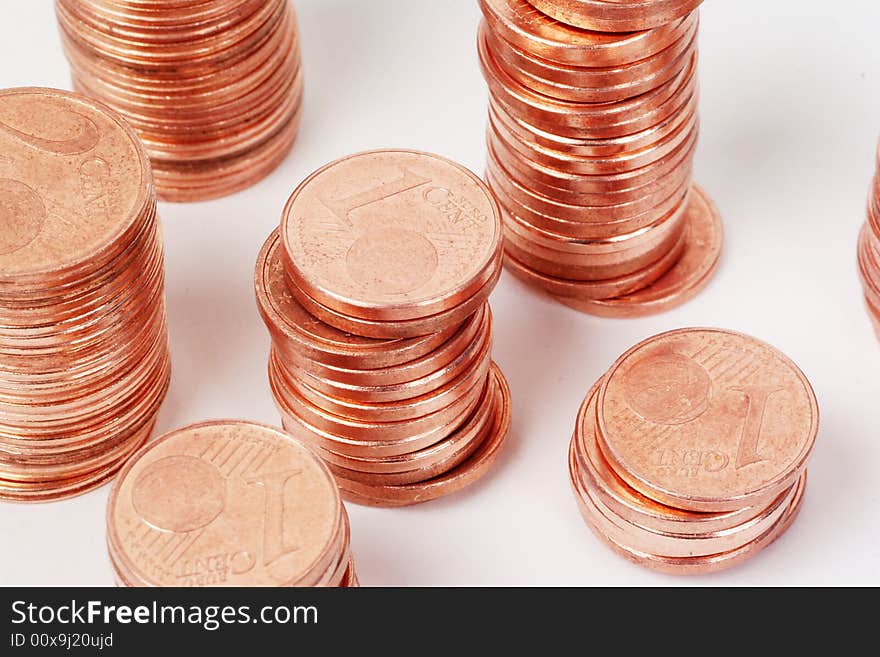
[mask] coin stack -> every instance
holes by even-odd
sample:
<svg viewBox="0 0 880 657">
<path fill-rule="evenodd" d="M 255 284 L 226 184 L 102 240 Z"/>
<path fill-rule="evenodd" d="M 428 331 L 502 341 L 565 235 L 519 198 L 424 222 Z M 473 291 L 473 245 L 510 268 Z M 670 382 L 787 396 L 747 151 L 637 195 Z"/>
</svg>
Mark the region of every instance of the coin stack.
<svg viewBox="0 0 880 657">
<path fill-rule="evenodd" d="M 880 149 L 878 149 L 877 158 L 877 168 L 878 172 L 873 181 L 868 206 L 867 219 L 861 231 L 858 244 L 858 264 L 863 287 L 866 306 L 878 337 L 880 339 Z"/>
<path fill-rule="evenodd" d="M 169 382 L 170 368 L 165 316 L 163 251 L 149 161 L 134 132 L 112 111 L 80 96 L 48 89 L 0 90 L 0 498 L 21 501 L 44 501 L 80 494 L 105 482 L 150 434 Z"/>
<path fill-rule="evenodd" d="M 151 157 L 160 198 L 173 201 L 196 201 L 223 196 L 252 185 L 270 173 L 291 149 L 300 123 L 302 99 L 302 71 L 296 19 L 288 0 L 152 0 L 55 0 L 64 49 L 71 66 L 75 88 L 110 105 L 126 117 L 140 135 Z"/>
<path fill-rule="evenodd" d="M 466 169 L 438 156 L 410 151 L 378 151 L 349 156 L 314 173 L 295 190 L 284 211 L 281 228 L 267 240 L 256 265 L 255 284 L 259 308 L 273 340 L 268 377 L 286 428 L 309 444 L 329 465 L 348 501 L 379 506 L 401 506 L 427 501 L 453 492 L 481 478 L 496 458 L 509 430 L 510 396 L 505 378 L 492 360 L 491 314 L 487 301 L 501 271 L 501 229 L 498 205 L 485 185 Z"/>
<path fill-rule="evenodd" d="M 750 337 L 716 329 L 682 329 L 650 338 L 625 353 L 588 395 L 579 412 L 569 454 L 571 482 L 583 516 L 601 540 L 627 559 L 655 570 L 676 574 L 695 574 L 717 571 L 737 564 L 767 546 L 787 530 L 800 509 L 806 483 L 806 464 L 818 431 L 818 406 L 811 386 L 797 366 L 777 350 Z"/>
<path fill-rule="evenodd" d="M 128 461 L 115 484 L 108 503 L 106 544 L 119 586 L 257 586 L 358 587 L 351 554 L 348 517 L 330 471 L 305 446 L 283 431 L 259 424 L 230 420 L 219 420 L 195 425 L 169 433 L 145 446 Z"/>
<path fill-rule="evenodd" d="M 625 2 L 561 0 L 479 0 L 484 16 L 478 35 L 479 58 L 490 93 L 486 179 L 502 204 L 507 266 L 515 275 L 581 311 L 607 316 L 639 316 L 662 311 L 689 300 L 707 283 L 718 264 L 722 240 L 721 220 L 709 198 L 691 182 L 692 162 L 698 136 L 697 41 L 699 0 Z"/>
</svg>

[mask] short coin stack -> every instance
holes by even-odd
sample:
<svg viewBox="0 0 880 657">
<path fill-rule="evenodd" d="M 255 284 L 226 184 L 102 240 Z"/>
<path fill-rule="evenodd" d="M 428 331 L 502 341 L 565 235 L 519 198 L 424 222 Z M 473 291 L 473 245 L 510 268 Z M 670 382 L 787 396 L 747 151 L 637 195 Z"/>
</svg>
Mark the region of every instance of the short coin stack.
<svg viewBox="0 0 880 657">
<path fill-rule="evenodd" d="M 494 463 L 509 429 L 510 398 L 507 383 L 492 359 L 491 313 L 487 301 L 501 270 L 501 230 L 498 206 L 483 183 L 467 170 L 439 156 L 409 151 L 379 151 L 355 155 L 330 164 L 309 177 L 293 193 L 284 212 L 281 228 L 269 238 L 258 259 L 255 282 L 258 304 L 273 341 L 269 372 L 272 389 L 286 428 L 309 443 L 330 466 L 346 499 L 364 504 L 394 506 L 414 504 L 452 493 L 478 479 Z"/>
<path fill-rule="evenodd" d="M 123 114 L 139 133 L 152 160 L 160 197 L 172 201 L 200 200 L 226 195 L 253 184 L 272 171 L 290 151 L 300 123 L 303 83 L 296 20 L 288 0 L 156 0 L 149 2 L 129 0 L 55 0 L 62 39 L 77 90 L 101 100 Z"/>
<path fill-rule="evenodd" d="M 867 218 L 860 235 L 858 245 L 858 263 L 864 291 L 865 302 L 877 335 L 880 339 L 880 149 L 878 149 L 877 160 L 877 166 L 878 172 L 873 181 L 868 206 Z"/>
<path fill-rule="evenodd" d="M 107 544 L 119 586 L 264 586 L 349 587 L 358 586 L 351 555 L 348 517 L 330 472 L 308 449 L 285 432 L 259 424 L 230 420 L 220 420 L 195 425 L 169 433 L 141 449 L 124 467 L 110 495 L 107 517 Z"/>
<path fill-rule="evenodd" d="M 571 480 L 582 514 L 598 536 L 617 552 L 636 563 L 667 573 L 695 574 L 716 571 L 737 564 L 773 542 L 791 525 L 800 507 L 806 482 L 806 464 L 818 431 L 818 409 L 813 390 L 797 366 L 774 348 L 744 335 L 715 329 L 682 329 L 650 338 L 624 354 L 587 396 L 578 416 L 569 454 Z"/>
<path fill-rule="evenodd" d="M 706 284 L 717 267 L 722 243 L 721 221 L 709 198 L 691 182 L 692 162 L 698 136 L 697 41 L 699 2 L 581 2 L 509 0 L 479 0 L 484 16 L 478 35 L 479 57 L 490 93 L 486 179 L 502 203 L 507 267 L 517 276 L 581 311 L 608 316 L 632 316 L 659 312 L 690 299 Z"/>
<path fill-rule="evenodd" d="M 114 112 L 80 96 L 50 89 L 14 89 L 0 92 L 0 498 L 23 501 L 44 501 L 78 494 L 104 483 L 149 435 L 168 386 L 170 370 L 164 299 L 164 259 L 149 161 L 135 134 Z"/>
</svg>

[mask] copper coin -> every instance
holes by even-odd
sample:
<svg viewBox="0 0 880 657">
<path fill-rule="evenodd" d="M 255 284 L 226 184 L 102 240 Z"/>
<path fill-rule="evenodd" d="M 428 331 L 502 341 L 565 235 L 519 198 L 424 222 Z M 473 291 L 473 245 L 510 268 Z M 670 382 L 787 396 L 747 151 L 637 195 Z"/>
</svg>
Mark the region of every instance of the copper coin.
<svg viewBox="0 0 880 657">
<path fill-rule="evenodd" d="M 498 205 L 483 182 L 464 168 L 438 156 L 410 151 L 376 151 L 343 158 L 317 171 L 295 190 L 284 211 L 281 234 L 287 256 L 287 270 L 294 284 L 317 303 L 331 311 L 370 321 L 408 321 L 425 319 L 454 308 L 480 294 L 485 301 L 485 283 L 493 277 L 502 243 Z"/>
<path fill-rule="evenodd" d="M 506 169 L 516 174 L 517 178 L 535 192 L 562 202 L 585 206 L 590 206 L 597 195 L 633 192 L 666 178 L 679 169 L 689 169 L 698 136 L 694 125 L 684 139 L 667 154 L 656 161 L 639 168 L 611 174 L 592 174 L 570 173 L 549 167 L 523 157 L 517 152 L 508 148 L 490 132 L 488 138 L 494 155 Z"/>
<path fill-rule="evenodd" d="M 493 30 L 484 22 L 481 27 L 481 37 L 487 40 L 488 47 L 499 59 L 509 74 L 526 87 L 552 97 L 579 102 L 603 102 L 619 100 L 651 90 L 669 80 L 681 66 L 696 44 L 695 38 L 698 22 L 695 15 L 682 36 L 659 52 L 634 61 L 611 66 L 591 66 L 589 60 L 577 65 L 554 62 L 515 45 Z"/>
<path fill-rule="evenodd" d="M 142 584 L 157 586 L 191 585 L 204 586 L 277 586 L 317 584 L 348 546 L 342 544 L 348 526 L 331 474 L 321 462 L 288 434 L 265 426 L 236 421 L 215 421 L 185 428 L 165 435 L 140 450 L 126 465 L 112 491 L 108 505 L 108 540 L 115 560 L 123 572 L 133 573 Z"/>
<path fill-rule="evenodd" d="M 583 517 L 592 528 L 597 537 L 622 557 L 638 565 L 667 574 L 678 575 L 696 575 L 713 573 L 733 567 L 750 558 L 773 543 L 777 539 L 786 532 L 796 518 L 801 508 L 806 482 L 806 472 L 797 482 L 792 500 L 782 517 L 762 535 L 743 546 L 733 550 L 712 555 L 693 557 L 673 557 L 640 551 L 627 545 L 621 537 L 612 537 L 613 529 L 589 502 L 579 497 L 578 501 Z"/>
<path fill-rule="evenodd" d="M 478 52 L 482 69 L 491 94 L 497 103 L 513 114 L 540 128 L 571 138 L 587 138 L 597 139 L 621 137 L 648 128 L 671 116 L 677 98 L 685 98 L 696 89 L 696 56 L 670 80 L 646 93 L 614 103 L 579 103 L 552 98 L 532 90 L 516 81 L 501 67 L 482 41 L 478 41 Z"/>
<path fill-rule="evenodd" d="M 478 334 L 455 358 L 432 372 L 411 381 L 382 385 L 372 385 L 341 381 L 313 374 L 303 369 L 298 370 L 298 377 L 308 385 L 327 395 L 356 402 L 377 403 L 409 401 L 440 391 L 444 387 L 458 378 L 475 364 L 487 359 L 492 347 L 492 324 L 491 314 L 486 311 L 482 319 Z"/>
<path fill-rule="evenodd" d="M 803 470 L 818 431 L 818 406 L 811 386 L 797 366 L 777 350 L 749 336 L 717 329 L 683 329 L 656 336 L 632 348 L 614 364 L 597 396 L 597 421 L 602 452 L 620 477 L 643 494 L 668 505 L 692 511 L 716 512 L 766 504 L 792 485 Z"/>
<path fill-rule="evenodd" d="M 695 185 L 687 208 L 688 218 L 684 250 L 678 262 L 662 277 L 650 286 L 638 292 L 612 299 L 598 300 L 560 296 L 559 301 L 581 311 L 605 317 L 638 317 L 662 312 L 687 302 L 708 284 L 719 263 L 723 239 L 723 227 L 717 210 L 701 188 Z"/>
<path fill-rule="evenodd" d="M 597 80 L 595 74 L 603 69 L 586 69 L 587 75 L 583 75 L 584 70 L 544 61 L 519 50 L 495 36 L 483 25 L 478 36 L 480 46 L 490 53 L 504 73 L 524 87 L 549 98 L 569 103 L 600 104 L 619 102 L 648 93 L 673 80 L 694 56 L 696 42 L 693 31 L 689 36 L 689 40 L 678 47 L 671 46 L 659 54 L 652 57 L 649 65 L 644 59 L 626 66 L 604 70 L 605 80 Z"/>
<path fill-rule="evenodd" d="M 0 287 L 27 286 L 40 279 L 61 279 L 112 256 L 124 237 L 138 227 L 152 195 L 150 169 L 136 135 L 118 117 L 101 106 L 69 92 L 46 89 L 27 88 L 0 90 L 0 143 L 4 154 L 3 167 L 8 169 L 0 183 L 4 211 L 0 217 Z M 77 230 L 71 231 L 70 223 L 75 223 Z"/>
<path fill-rule="evenodd" d="M 442 475 L 426 481 L 408 485 L 371 485 L 337 478 L 343 497 L 351 502 L 375 506 L 406 506 L 425 502 L 454 493 L 480 479 L 496 460 L 509 432 L 510 418 L 510 401 L 509 390 L 506 381 L 498 368 L 494 367 L 492 372 L 497 392 L 493 404 L 495 419 L 491 433 L 471 456 L 452 470 Z"/>
<path fill-rule="evenodd" d="M 460 324 L 485 304 L 488 297 L 500 278 L 502 257 L 501 249 L 490 266 L 489 276 L 469 299 L 448 310 L 419 319 L 396 321 L 363 319 L 335 311 L 319 303 L 292 283 L 290 289 L 301 305 L 317 318 L 343 331 L 378 339 L 408 339 L 445 331 Z"/>
<path fill-rule="evenodd" d="M 225 0 L 186 8 L 178 3 L 150 3 L 149 7 L 100 0 L 84 3 L 73 0 L 56 0 L 56 10 L 65 53 L 69 61 L 75 88 L 92 97 L 99 98 L 128 118 L 143 139 L 154 165 L 161 197 L 177 201 L 200 200 L 225 195 L 251 185 L 276 167 L 291 148 L 298 129 L 301 112 L 302 77 L 296 20 L 288 0 Z"/>
<path fill-rule="evenodd" d="M 407 420 L 423 417 L 447 407 L 454 401 L 472 392 L 480 385 L 481 367 L 470 367 L 448 383 L 431 392 L 421 396 L 406 400 L 402 403 L 388 402 L 361 401 L 335 397 L 310 386 L 278 363 L 275 369 L 296 392 L 300 396 L 310 403 L 338 416 L 358 420 L 368 420 L 376 418 L 391 422 Z"/>
<path fill-rule="evenodd" d="M 149 162 L 134 132 L 110 109 L 74 94 L 47 89 L 14 89 L 0 92 L 0 140 L 7 155 L 0 164 L 1 226 L 0 253 L 0 496 L 21 501 L 46 501 L 83 493 L 113 477 L 124 459 L 149 437 L 156 415 L 168 389 L 170 370 L 164 300 L 164 261 Z"/>
<path fill-rule="evenodd" d="M 703 0 L 633 0 L 629 1 L 603 0 L 527 0 L 536 8 L 547 15 L 564 23 L 585 29 L 603 32 L 629 32 L 659 27 L 680 18 L 697 9 Z"/>
<path fill-rule="evenodd" d="M 525 158 L 551 168 L 573 174 L 592 175 L 599 174 L 620 173 L 640 168 L 652 164 L 674 150 L 698 126 L 698 118 L 695 110 L 697 98 L 695 94 L 688 99 L 686 105 L 669 120 L 662 123 L 659 129 L 653 131 L 656 140 L 651 143 L 637 144 L 618 153 L 592 156 L 576 154 L 553 149 L 526 135 L 515 132 L 516 128 L 511 128 L 515 123 L 511 118 L 504 119 L 501 112 L 490 107 L 489 122 L 490 134 L 508 148 L 515 150 Z"/>
<path fill-rule="evenodd" d="M 575 297 L 579 299 L 595 299 L 599 300 L 616 297 L 646 288 L 664 276 L 679 260 L 685 246 L 685 238 L 683 234 L 678 239 L 676 244 L 666 252 L 656 261 L 636 272 L 605 280 L 577 280 L 557 278 L 534 270 L 508 254 L 505 260 L 506 265 L 513 274 L 530 284 L 539 287 L 556 296 Z"/>
<path fill-rule="evenodd" d="M 787 513 L 796 494 L 797 485 L 793 487 L 757 516 L 740 525 L 723 532 L 702 535 L 680 534 L 651 530 L 618 516 L 595 495 L 589 485 L 578 477 L 585 471 L 579 469 L 579 464 L 572 462 L 572 481 L 581 504 L 592 512 L 608 538 L 637 552 L 656 555 L 671 559 L 699 559 L 732 552 L 759 539 L 777 526 Z"/>
<path fill-rule="evenodd" d="M 367 388 L 375 388 L 405 384 L 430 376 L 460 358 L 486 328 L 490 319 L 487 303 L 482 308 L 465 320 L 455 332 L 433 350 L 418 358 L 404 363 L 383 368 L 369 369 L 359 369 L 345 368 L 311 362 L 297 351 L 278 351 L 285 364 L 305 371 L 317 378 L 342 384 Z"/>
<path fill-rule="evenodd" d="M 446 341 L 459 327 L 454 326 L 447 330 L 411 339 L 391 340 L 372 339 L 341 331 L 321 321 L 306 311 L 289 290 L 282 260 L 279 230 L 275 230 L 266 242 L 257 261 L 255 283 L 258 306 L 274 340 L 281 345 L 288 344 L 286 352 L 295 350 L 314 362 L 332 367 L 363 370 L 387 368 L 407 363 L 427 355 Z"/>
<path fill-rule="evenodd" d="M 489 433 L 494 423 L 494 406 L 492 402 L 495 384 L 492 377 L 488 375 L 483 382 L 480 401 L 471 415 L 464 423 L 441 441 L 417 451 L 406 454 L 388 456 L 360 457 L 336 453 L 318 445 L 315 450 L 328 464 L 334 472 L 339 468 L 341 475 L 350 479 L 386 483 L 410 483 L 430 479 L 453 468 L 470 455 Z"/>
<path fill-rule="evenodd" d="M 685 203 L 656 223 L 627 235 L 617 236 L 607 240 L 575 240 L 536 229 L 509 213 L 505 213 L 505 248 L 515 258 L 535 269 L 551 276 L 587 280 L 600 280 L 630 274 L 655 262 L 676 245 L 686 226 Z"/>
<path fill-rule="evenodd" d="M 588 62 L 601 66 L 609 66 L 638 60 L 652 55 L 667 47 L 678 38 L 686 27 L 686 20 L 662 26 L 655 30 L 635 32 L 628 34 L 607 34 L 584 30 L 554 19 L 538 11 L 526 0 L 478 0 L 490 28 L 508 41 L 547 60 L 581 66 Z"/>
<path fill-rule="evenodd" d="M 281 392 L 286 409 L 307 423 L 335 436 L 340 440 L 347 439 L 359 444 L 363 442 L 373 444 L 395 444 L 399 441 L 407 441 L 418 435 L 420 444 L 430 444 L 446 434 L 472 412 L 478 400 L 477 390 L 472 388 L 474 394 L 458 396 L 447 405 L 426 415 L 396 421 L 390 420 L 378 413 L 368 419 L 356 419 L 335 414 L 315 404 L 300 394 L 296 385 L 286 385 L 284 381 L 279 382 L 276 378 L 276 391 Z M 488 370 L 488 358 L 484 367 Z"/>
<path fill-rule="evenodd" d="M 457 400 L 454 404 L 422 418 L 400 422 L 360 422 L 338 417 L 306 405 L 292 394 L 276 376 L 270 376 L 270 382 L 276 402 L 281 412 L 285 427 L 309 441 L 333 452 L 358 457 L 370 456 L 374 457 L 393 456 L 411 453 L 425 448 L 438 442 L 458 429 L 471 414 L 478 400 L 472 393 Z M 489 360 L 483 360 L 478 367 L 485 368 Z"/>
<path fill-rule="evenodd" d="M 651 530 L 681 535 L 710 536 L 714 534 L 723 534 L 732 528 L 752 520 L 761 512 L 761 508 L 743 507 L 735 510 L 717 513 L 692 512 L 664 505 L 640 493 L 625 482 L 608 463 L 599 447 L 596 407 L 596 399 L 601 381 L 590 390 L 579 412 L 571 447 L 573 456 L 580 472 L 592 482 L 591 491 L 620 517 Z"/>
<path fill-rule="evenodd" d="M 595 139 L 583 136 L 571 137 L 555 133 L 551 130 L 545 130 L 512 113 L 490 96 L 489 102 L 490 120 L 493 126 L 502 126 L 504 133 L 511 136 L 510 143 L 518 142 L 536 152 L 543 151 L 561 158 L 617 158 L 630 152 L 643 150 L 660 141 L 667 135 L 681 126 L 683 120 L 696 111 L 697 101 L 696 94 L 678 100 L 679 104 L 670 116 L 640 131 L 614 138 Z"/>
<path fill-rule="evenodd" d="M 526 223 L 539 229 L 577 239 L 608 239 L 633 232 L 655 223 L 680 205 L 690 188 L 690 167 L 681 167 L 665 179 L 625 194 L 620 201 L 609 194 L 595 200 L 606 204 L 588 205 L 577 205 L 560 201 L 532 192 L 517 181 L 497 163 L 490 147 L 486 173 L 487 180 L 509 211 Z"/>
</svg>

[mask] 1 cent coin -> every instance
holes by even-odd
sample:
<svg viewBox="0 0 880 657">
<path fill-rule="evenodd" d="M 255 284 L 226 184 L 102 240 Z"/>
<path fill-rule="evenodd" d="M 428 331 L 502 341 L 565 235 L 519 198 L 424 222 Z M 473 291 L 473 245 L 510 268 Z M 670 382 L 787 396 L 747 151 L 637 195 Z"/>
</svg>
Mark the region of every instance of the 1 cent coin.
<svg viewBox="0 0 880 657">
<path fill-rule="evenodd" d="M 465 168 L 441 157 L 416 151 L 389 150 L 361 153 L 331 163 L 310 176 L 293 193 L 284 211 L 281 232 L 291 279 L 304 293 L 329 310 L 366 320 L 399 321 L 423 319 L 453 309 L 478 293 L 487 294 L 484 284 L 496 273 L 502 238 L 499 207 L 485 184 Z"/>
<path fill-rule="evenodd" d="M 670 506 L 690 511 L 719 512 L 766 504 L 792 486 L 802 472 L 817 436 L 819 415 L 817 402 L 810 384 L 798 367 L 778 350 L 751 337 L 725 330 L 696 328 L 673 331 L 646 340 L 623 355 L 610 370 L 596 402 L 601 451 L 621 478 L 641 493 Z"/>
</svg>

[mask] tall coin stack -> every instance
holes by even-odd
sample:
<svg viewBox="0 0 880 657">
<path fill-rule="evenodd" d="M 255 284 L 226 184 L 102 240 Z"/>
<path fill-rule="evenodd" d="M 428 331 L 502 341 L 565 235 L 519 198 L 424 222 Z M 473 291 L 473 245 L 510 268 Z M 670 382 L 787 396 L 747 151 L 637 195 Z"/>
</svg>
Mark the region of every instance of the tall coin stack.
<svg viewBox="0 0 880 657">
<path fill-rule="evenodd" d="M 269 380 L 286 428 L 310 444 L 329 465 L 346 499 L 367 505 L 398 506 L 419 503 L 454 492 L 478 479 L 494 462 L 509 430 L 510 396 L 505 378 L 492 360 L 491 314 L 487 300 L 500 275 L 502 239 L 498 205 L 485 185 L 465 168 L 437 156 L 412 151 L 375 151 L 338 160 L 313 174 L 295 190 L 284 211 L 281 228 L 268 239 L 257 262 L 255 281 L 259 309 L 272 337 Z"/>
<path fill-rule="evenodd" d="M 622 2 L 563 0 L 479 0 L 484 16 L 478 35 L 479 58 L 490 93 L 486 179 L 502 204 L 507 266 L 515 275 L 579 310 L 605 316 L 638 316 L 662 311 L 690 299 L 705 285 L 718 265 L 722 241 L 721 221 L 711 201 L 690 179 L 698 133 L 697 42 L 699 0 Z"/>
<path fill-rule="evenodd" d="M 866 306 L 879 339 L 880 337 L 880 149 L 877 151 L 877 166 L 878 172 L 875 176 L 871 188 L 866 221 L 861 231 L 858 244 L 858 264 L 863 287 Z"/>
<path fill-rule="evenodd" d="M 132 0 L 55 0 L 64 49 L 71 66 L 75 88 L 110 105 L 126 117 L 140 135 L 151 158 L 160 198 L 173 201 L 193 201 L 223 196 L 252 185 L 270 173 L 291 149 L 300 123 L 303 82 L 296 19 L 288 0 L 184 0 L 147 2 Z"/>
<path fill-rule="evenodd" d="M 194 425 L 174 431 L 145 446 L 126 463 L 109 497 L 107 517 L 107 544 L 113 569 L 119 586 L 249 586 L 358 587 L 351 554 L 348 516 L 331 475 L 324 464 L 290 435 L 267 426 L 235 420 L 221 420 Z"/>
<path fill-rule="evenodd" d="M 150 434 L 169 383 L 170 368 L 165 316 L 163 252 L 149 161 L 134 132 L 114 112 L 78 95 L 47 89 L 13 89 L 0 92 L 0 498 L 22 501 L 44 501 L 78 494 L 104 483 Z"/>
<path fill-rule="evenodd" d="M 571 482 L 582 514 L 599 538 L 624 557 L 644 566 L 667 573 L 694 574 L 710 572 L 733 566 L 767 546 L 787 530 L 800 509 L 806 483 L 806 463 L 815 442 L 819 420 L 817 402 L 811 386 L 797 366 L 777 350 L 748 336 L 716 329 L 682 329 L 650 338 L 625 353 L 588 395 L 579 412 L 569 454 Z"/>
</svg>

